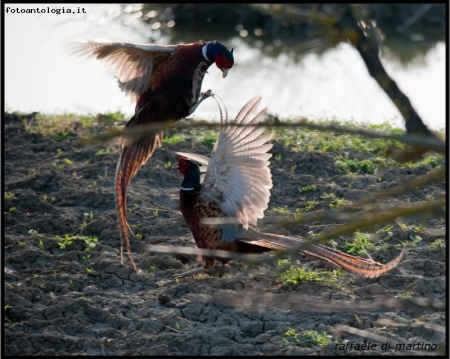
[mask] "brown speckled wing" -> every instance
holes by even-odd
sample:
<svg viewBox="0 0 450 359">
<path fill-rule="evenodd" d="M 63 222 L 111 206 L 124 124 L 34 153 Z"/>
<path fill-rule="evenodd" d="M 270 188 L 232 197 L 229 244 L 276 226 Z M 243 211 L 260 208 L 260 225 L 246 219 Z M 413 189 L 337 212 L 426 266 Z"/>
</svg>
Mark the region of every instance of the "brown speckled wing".
<svg viewBox="0 0 450 359">
<path fill-rule="evenodd" d="M 151 90 L 154 92 L 160 91 L 164 88 L 172 85 L 172 81 L 177 83 L 181 79 L 188 79 L 190 82 L 185 84 L 191 86 L 192 77 L 199 64 L 205 60 L 202 54 L 203 43 L 195 43 L 189 44 L 179 45 L 176 50 L 171 53 L 169 58 L 159 64 L 155 69 L 151 79 Z M 212 64 L 209 62 L 208 66 Z"/>
<path fill-rule="evenodd" d="M 181 191 L 180 208 L 186 221 L 194 236 L 195 241 L 198 248 L 209 249 L 218 249 L 221 241 L 221 230 L 216 226 L 203 224 L 203 219 L 208 218 L 224 217 L 218 206 L 210 202 L 202 200 L 199 196 L 199 191 L 195 191 L 189 192 Z"/>
</svg>

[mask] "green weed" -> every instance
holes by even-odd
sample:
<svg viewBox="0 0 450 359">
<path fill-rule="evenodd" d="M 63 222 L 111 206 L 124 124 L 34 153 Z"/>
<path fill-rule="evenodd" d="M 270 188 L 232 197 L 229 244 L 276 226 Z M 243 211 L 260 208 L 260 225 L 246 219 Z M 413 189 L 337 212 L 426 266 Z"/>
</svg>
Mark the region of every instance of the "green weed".
<svg viewBox="0 0 450 359">
<path fill-rule="evenodd" d="M 84 218 L 82 223 L 81 228 L 84 229 L 87 227 L 88 221 L 92 221 L 93 217 L 94 219 L 94 214 L 91 210 L 89 213 L 83 213 L 83 218 Z"/>
<path fill-rule="evenodd" d="M 90 189 L 94 189 L 97 185 L 97 184 L 96 180 L 93 180 L 89 185 L 88 183 L 87 188 Z"/>
<path fill-rule="evenodd" d="M 52 165 L 55 169 L 59 170 L 63 170 L 65 167 L 63 163 L 57 162 L 56 161 L 52 163 Z"/>
<path fill-rule="evenodd" d="M 318 203 L 314 200 L 312 201 L 307 201 L 305 205 L 304 210 L 307 211 L 307 212 L 312 211 L 317 207 Z"/>
<path fill-rule="evenodd" d="M 430 244 L 429 243 L 429 248 L 446 248 L 446 242 L 442 239 L 436 239 L 435 241 Z"/>
<path fill-rule="evenodd" d="M 300 188 L 300 192 L 303 193 L 316 192 L 317 190 L 317 185 L 315 184 L 309 184 L 311 185 L 307 185 Z"/>
<path fill-rule="evenodd" d="M 407 290 L 400 292 L 399 294 L 394 297 L 396 297 L 406 299 L 411 298 L 413 296 L 413 292 L 411 291 L 405 291 Z"/>
<path fill-rule="evenodd" d="M 180 133 L 176 132 L 173 135 L 164 137 L 163 142 L 164 143 L 166 143 L 170 145 L 174 145 L 176 144 L 185 142 L 187 140 L 183 137 L 182 137 Z"/>
<path fill-rule="evenodd" d="M 147 273 L 151 275 L 152 276 L 154 276 L 155 273 L 158 268 L 156 266 L 152 265 L 148 270 L 147 268 Z"/>
<path fill-rule="evenodd" d="M 329 200 L 328 206 L 330 207 L 328 208 L 338 208 L 343 207 L 346 205 L 347 201 L 343 198 L 339 198 L 333 193 L 325 193 L 322 198 L 325 199 Z"/>
<path fill-rule="evenodd" d="M 98 150 L 95 154 L 97 156 L 102 156 L 111 154 L 111 148 L 107 147 L 106 148 L 102 148 Z"/>
<path fill-rule="evenodd" d="M 72 131 L 66 130 L 60 132 L 56 132 L 50 135 L 50 137 L 54 139 L 55 141 L 60 142 L 64 141 L 66 139 L 70 136 L 71 132 Z"/>
<path fill-rule="evenodd" d="M 340 272 L 336 271 L 330 272 L 326 274 L 306 269 L 302 267 L 295 266 L 291 266 L 287 271 L 281 272 L 278 278 L 278 282 L 285 284 L 298 284 L 305 281 L 310 282 L 315 282 L 332 284 L 336 282 L 336 276 L 340 275 Z"/>
<path fill-rule="evenodd" d="M 4 199 L 7 200 L 11 200 L 16 198 L 13 192 L 4 192 Z"/>
<path fill-rule="evenodd" d="M 354 239 L 351 241 L 346 241 L 343 246 L 346 252 L 350 254 L 363 255 L 367 253 L 375 248 L 374 244 L 370 242 L 371 234 L 367 233 L 362 233 L 358 231 L 354 233 Z"/>
<path fill-rule="evenodd" d="M 212 148 L 216 142 L 218 138 L 218 135 L 215 133 L 211 133 L 213 134 L 205 134 L 201 140 L 200 139 L 200 143 L 208 147 L 208 148 Z"/>
<path fill-rule="evenodd" d="M 66 234 L 64 236 L 58 235 L 55 236 L 55 240 L 57 244 L 60 249 L 65 249 L 72 244 L 74 240 L 80 240 L 85 242 L 85 249 L 86 251 L 90 251 L 92 249 L 97 245 L 98 241 L 98 237 L 94 236 L 72 235 L 73 236 Z"/>
<path fill-rule="evenodd" d="M 337 156 L 335 164 L 340 169 L 342 173 L 347 173 L 352 172 L 362 174 L 374 174 L 378 172 L 380 165 L 384 160 L 380 158 L 359 160 L 350 158 L 344 158 L 341 156 Z"/>
<path fill-rule="evenodd" d="M 65 249 L 73 243 L 73 237 L 67 234 L 63 236 L 57 235 L 54 238 L 57 244 L 60 249 Z"/>
<path fill-rule="evenodd" d="M 323 347 L 327 345 L 333 341 L 332 336 L 327 334 L 326 332 L 322 332 L 321 334 L 316 331 L 311 330 L 309 331 L 298 332 L 293 328 L 289 328 L 284 334 L 283 341 L 288 344 L 293 341 L 296 345 L 304 347 L 313 347 L 318 346 Z"/>
</svg>

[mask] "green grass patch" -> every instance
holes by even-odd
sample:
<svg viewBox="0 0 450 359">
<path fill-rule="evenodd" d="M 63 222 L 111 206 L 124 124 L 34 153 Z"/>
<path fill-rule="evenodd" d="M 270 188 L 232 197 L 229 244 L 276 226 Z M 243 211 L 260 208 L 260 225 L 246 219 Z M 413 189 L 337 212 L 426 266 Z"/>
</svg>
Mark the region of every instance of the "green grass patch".
<svg viewBox="0 0 450 359">
<path fill-rule="evenodd" d="M 437 239 L 430 244 L 429 243 L 429 248 L 446 248 L 446 241 L 445 243 L 444 239 L 440 238 L 441 239 Z"/>
<path fill-rule="evenodd" d="M 105 147 L 107 148 L 102 148 L 98 150 L 95 154 L 97 156 L 101 156 L 108 155 L 112 153 L 112 149 L 109 147 Z"/>
<path fill-rule="evenodd" d="M 283 335 L 283 341 L 287 344 L 293 343 L 298 346 L 311 348 L 317 346 L 323 347 L 333 342 L 333 337 L 325 332 L 319 333 L 313 330 L 298 332 L 293 328 L 289 328 Z"/>
<path fill-rule="evenodd" d="M 407 290 L 400 292 L 399 292 L 397 296 L 396 294 L 396 297 L 404 299 L 412 298 L 414 293 L 415 292 L 409 291 L 405 291 Z"/>
<path fill-rule="evenodd" d="M 343 276 L 343 272 L 336 270 L 324 272 L 320 272 L 309 270 L 299 266 L 293 265 L 286 270 L 280 273 L 278 277 L 278 281 L 283 284 L 299 284 L 303 282 L 315 282 L 329 284 L 337 284 L 337 277 Z M 281 261 L 278 265 L 282 265 Z"/>
<path fill-rule="evenodd" d="M 268 131 L 275 132 L 275 138 L 281 141 L 293 151 L 316 151 L 323 152 L 354 151 L 371 153 L 375 159 L 371 163 L 358 161 L 354 162 L 346 161 L 342 164 L 343 170 L 364 173 L 375 173 L 380 158 L 385 159 L 385 149 L 389 144 L 402 148 L 403 144 L 397 141 L 373 138 L 367 138 L 363 136 L 322 131 L 308 129 L 304 127 L 292 128 L 268 127 Z M 106 129 L 111 126 L 122 125 L 130 118 L 121 112 L 110 112 L 96 116 L 76 114 L 37 114 L 30 120 L 28 115 L 17 113 L 15 114 L 21 118 L 27 131 L 51 137 L 59 142 L 64 141 L 75 131 L 76 123 L 80 129 L 88 129 L 94 126 L 99 126 Z M 193 139 L 193 145 L 202 144 L 211 149 L 218 137 L 218 130 L 214 128 L 204 128 L 199 127 L 191 129 L 167 132 L 163 143 L 174 144 L 182 143 L 187 139 Z M 401 128 L 393 127 L 388 123 L 380 124 L 372 124 L 356 123 L 349 121 L 324 120 L 313 122 L 323 126 L 330 126 L 334 125 L 348 128 L 353 130 L 358 129 L 378 132 L 385 134 L 404 135 L 405 131 Z M 433 168 L 444 164 L 442 156 L 430 154 L 417 163 L 401 165 L 397 166 L 418 166 L 427 165 Z M 309 122 L 304 119 L 298 118 L 290 118 L 281 120 L 286 123 L 296 123 Z M 210 123 L 210 121 L 200 120 L 190 120 L 189 123 L 199 125 L 203 123 Z M 440 131 L 440 135 L 444 136 L 444 131 Z M 276 157 L 282 162 L 284 158 Z M 234 114 L 228 116 L 233 119 Z M 270 126 L 270 120 L 266 123 Z"/>
<path fill-rule="evenodd" d="M 112 112 L 95 116 L 78 114 L 38 114 L 30 120 L 24 114 L 16 113 L 19 118 L 22 118 L 22 122 L 26 130 L 31 133 L 38 133 L 53 138 L 56 142 L 61 142 L 67 139 L 71 134 L 75 132 L 76 125 L 87 130 L 95 125 L 99 125 L 103 127 L 112 126 L 118 122 L 123 123 L 125 120 L 125 115 L 120 112 Z"/>
<path fill-rule="evenodd" d="M 311 200 L 313 201 L 306 201 L 303 208 L 297 208 L 296 211 L 297 214 L 303 212 L 301 211 L 311 212 L 309 211 L 314 211 L 318 205 L 318 202 L 315 200 Z"/>
<path fill-rule="evenodd" d="M 117 112 L 108 112 L 104 114 L 100 114 L 93 118 L 93 119 L 90 117 L 86 118 L 90 121 L 84 122 L 83 122 L 82 118 L 81 120 L 83 127 L 90 127 L 96 122 L 101 125 L 114 125 L 121 124 L 130 120 L 130 117 L 119 111 L 115 111 Z"/>
<path fill-rule="evenodd" d="M 370 241 L 372 235 L 368 233 L 362 233 L 358 231 L 354 233 L 354 239 L 351 241 L 346 241 L 343 246 L 345 251 L 350 254 L 362 255 L 366 254 L 374 249 L 375 249 L 375 245 Z"/>
<path fill-rule="evenodd" d="M 348 153 L 341 154 L 335 157 L 338 167 L 345 173 L 376 174 L 380 168 L 386 165 L 398 167 L 412 167 L 427 166 L 434 168 L 443 165 L 445 159 L 442 155 L 436 154 L 428 154 L 420 161 L 413 163 L 399 164 L 391 160 L 386 157 L 385 151 L 388 146 L 404 147 L 404 144 L 399 141 L 364 137 L 359 135 L 336 133 L 329 131 L 310 130 L 304 127 L 300 127 L 296 130 L 292 128 L 279 128 L 273 127 L 268 130 L 275 132 L 275 138 L 282 142 L 293 151 L 320 152 L 333 152 L 338 153 L 342 151 L 348 151 Z M 321 121 L 314 121 L 314 123 L 322 126 L 335 126 L 344 127 L 354 130 L 358 129 L 373 132 L 380 132 L 380 134 L 395 135 L 405 135 L 405 129 L 394 127 L 388 123 L 378 124 L 374 124 L 354 123 L 349 121 L 327 120 Z M 351 157 L 353 152 L 359 152 L 370 153 L 373 158 L 360 160 Z M 282 120 L 283 123 L 296 123 L 309 122 L 304 119 L 294 118 Z M 444 137 L 446 132 L 441 130 L 438 134 Z"/>
<path fill-rule="evenodd" d="M 164 137 L 163 142 L 169 144 L 174 145 L 180 143 L 182 143 L 186 141 L 186 138 L 181 134 L 177 132 L 176 132 L 171 135 L 167 136 Z"/>
<path fill-rule="evenodd" d="M 67 249 L 67 247 L 71 245 L 75 240 L 80 240 L 85 242 L 85 249 L 86 251 L 90 251 L 92 249 L 96 246 L 98 242 L 98 238 L 95 236 L 73 235 L 70 235 L 67 234 L 63 235 L 56 235 L 55 238 L 54 238 L 57 244 L 60 249 Z"/>
<path fill-rule="evenodd" d="M 295 151 L 312 151 L 329 152 L 343 150 L 352 150 L 382 155 L 387 145 L 392 145 L 401 146 L 401 142 L 382 139 L 368 139 L 362 136 L 321 131 L 308 129 L 304 127 L 299 127 L 299 130 L 296 131 L 291 128 L 274 128 L 276 138 L 282 140 L 285 146 L 292 148 Z M 325 120 L 323 121 L 314 121 L 314 124 L 325 126 L 335 126 L 346 127 L 353 130 L 360 129 L 370 131 L 379 131 L 380 133 L 389 134 L 400 135 L 404 134 L 404 129 L 396 128 L 387 123 L 379 125 L 375 125 L 349 122 L 351 121 Z M 300 123 L 309 122 L 304 119 L 295 118 L 283 120 L 286 123 Z"/>
<path fill-rule="evenodd" d="M 408 168 L 412 168 L 422 166 L 428 167 L 432 169 L 442 166 L 445 164 L 445 157 L 441 155 L 437 154 L 429 154 L 425 156 L 420 160 L 414 163 L 410 163 L 410 162 L 404 164 L 403 166 Z"/>
<path fill-rule="evenodd" d="M 195 141 L 204 145 L 207 147 L 212 148 L 216 142 L 218 138 L 218 134 L 216 133 L 209 133 L 211 134 L 205 133 L 203 136 L 199 137 L 196 138 Z"/>
<path fill-rule="evenodd" d="M 4 199 L 7 200 L 11 200 L 16 198 L 13 192 L 4 192 Z"/>
<path fill-rule="evenodd" d="M 342 156 L 338 156 L 334 158 L 336 160 L 335 164 L 340 170 L 342 174 L 348 173 L 369 174 L 373 174 L 377 173 L 381 164 L 386 162 L 386 160 L 382 158 L 366 159 L 360 160 L 349 158 L 343 158 Z"/>
<path fill-rule="evenodd" d="M 339 198 L 333 193 L 326 193 L 320 198 L 328 201 L 328 207 L 331 208 L 339 208 L 344 207 L 347 203 L 347 201 L 343 198 Z"/>
<path fill-rule="evenodd" d="M 305 193 L 316 192 L 318 189 L 316 184 L 312 184 L 304 186 L 299 189 L 301 193 Z"/>
<path fill-rule="evenodd" d="M 56 142 L 61 142 L 68 138 L 73 131 L 74 123 L 83 121 L 87 121 L 94 116 L 88 116 L 72 114 L 53 115 L 41 114 L 37 114 L 34 118 L 28 121 L 24 119 L 22 120 L 26 130 L 31 133 L 38 133 L 53 138 Z"/>
</svg>

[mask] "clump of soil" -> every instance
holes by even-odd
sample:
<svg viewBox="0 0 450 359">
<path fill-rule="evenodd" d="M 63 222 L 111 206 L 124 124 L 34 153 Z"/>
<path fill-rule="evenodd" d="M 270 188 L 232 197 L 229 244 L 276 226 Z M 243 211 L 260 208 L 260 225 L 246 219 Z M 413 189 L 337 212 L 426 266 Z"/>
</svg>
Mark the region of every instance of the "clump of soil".
<svg viewBox="0 0 450 359">
<path fill-rule="evenodd" d="M 34 117 L 5 114 L 4 119 L 5 130 L 4 247 L 4 355 L 299 355 L 306 354 L 341 355 L 346 353 L 336 345 L 349 340 L 362 345 L 366 339 L 356 335 L 332 331 L 335 324 L 343 324 L 402 343 L 444 345 L 446 336 L 438 329 L 446 325 L 443 308 L 410 306 L 379 308 L 373 311 L 309 312 L 282 306 L 236 307 L 212 300 L 230 295 L 252 293 L 287 295 L 308 295 L 309 299 L 336 304 L 378 299 L 417 297 L 444 301 L 446 296 L 445 249 L 438 240 L 445 240 L 445 215 L 432 215 L 390 223 L 390 234 L 380 232 L 374 240 L 378 244 L 371 254 L 376 261 L 387 262 L 399 253 L 402 242 L 407 244 L 409 250 L 398 267 L 379 279 L 364 279 L 345 273 L 338 285 L 328 282 L 303 281 L 297 284 L 281 283 L 277 278 L 276 267 L 270 264 L 251 267 L 240 261 L 235 261 L 214 275 L 205 274 L 176 281 L 169 279 L 172 275 L 201 265 L 194 257 L 153 253 L 147 249 L 148 245 L 158 244 L 194 247 L 193 238 L 179 211 L 178 192 L 182 176 L 170 166 L 177 161 L 175 151 L 196 152 L 207 156 L 211 148 L 189 140 L 175 145 L 164 144 L 138 173 L 128 189 L 129 220 L 138 238 L 133 238 L 132 245 L 135 259 L 142 272 L 134 273 L 127 259 L 122 265 L 119 253 L 120 240 L 114 201 L 113 184 L 118 149 L 83 144 L 75 131 L 57 140 L 49 136 L 28 132 L 24 125 Z M 384 188 L 396 185 L 410 177 L 427 172 L 427 168 L 392 167 L 374 175 L 350 175 L 341 173 L 328 152 L 295 152 L 276 140 L 273 152 L 281 155 L 281 161 L 271 160 L 274 185 L 269 208 L 282 207 L 293 212 L 307 201 L 317 200 L 317 209 L 329 207 L 330 199 L 321 195 L 327 192 L 354 202 Z M 445 196 L 445 183 L 428 185 L 409 194 L 384 200 L 389 207 L 407 203 L 413 206 L 426 200 L 427 196 Z M 316 233 L 336 224 L 326 220 L 285 229 L 270 229 L 280 233 L 305 236 L 311 231 Z M 329 335 L 327 344 L 300 339 L 314 331 Z M 329 272 L 326 266 L 302 257 L 300 266 L 314 266 L 315 272 Z M 376 352 L 395 355 L 395 350 L 383 350 L 377 341 L 377 350 L 351 350 L 353 354 Z M 316 184 L 314 191 L 303 193 L 297 188 Z M 335 238 L 339 247 L 353 237 Z M 404 348 L 400 354 L 412 353 Z M 420 234 L 413 231 L 420 226 Z"/>
</svg>

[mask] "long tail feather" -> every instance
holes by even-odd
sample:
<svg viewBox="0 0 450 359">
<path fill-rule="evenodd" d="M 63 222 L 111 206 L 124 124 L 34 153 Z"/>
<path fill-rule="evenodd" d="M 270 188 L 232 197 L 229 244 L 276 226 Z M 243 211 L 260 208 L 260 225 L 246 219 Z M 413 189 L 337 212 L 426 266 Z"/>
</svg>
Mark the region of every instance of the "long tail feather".
<svg viewBox="0 0 450 359">
<path fill-rule="evenodd" d="M 127 219 L 126 190 L 129 184 L 138 171 L 147 161 L 149 157 L 151 157 L 157 146 L 161 146 L 163 135 L 162 131 L 149 138 L 143 139 L 130 143 L 122 145 L 120 157 L 116 167 L 115 186 L 116 209 L 118 214 L 121 237 L 121 243 L 120 250 L 122 263 L 124 262 L 123 255 L 123 247 L 126 246 L 129 257 L 134 269 L 138 270 L 131 254 L 130 235 L 133 233 L 130 227 Z"/>
<path fill-rule="evenodd" d="M 405 249 L 394 259 L 387 264 L 383 264 L 375 261 L 353 256 L 329 247 L 318 245 L 311 245 L 300 252 L 305 255 L 327 261 L 352 272 L 370 278 L 376 278 L 386 273 L 396 267 L 404 255 Z M 239 238 L 238 241 L 249 243 L 271 249 L 276 250 L 290 249 L 299 246 L 303 241 L 299 238 L 290 237 L 267 233 L 260 233 L 263 238 Z"/>
</svg>

